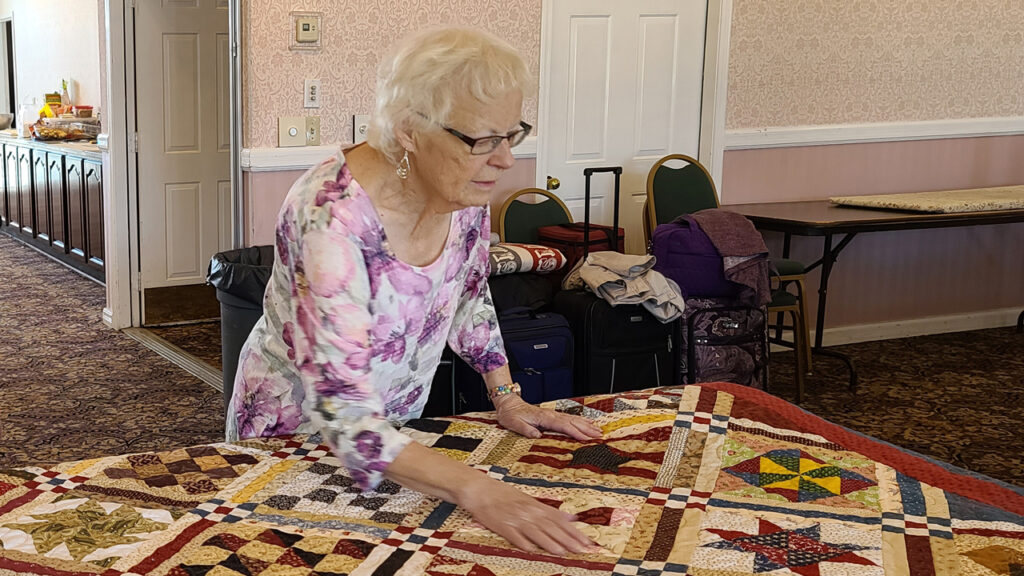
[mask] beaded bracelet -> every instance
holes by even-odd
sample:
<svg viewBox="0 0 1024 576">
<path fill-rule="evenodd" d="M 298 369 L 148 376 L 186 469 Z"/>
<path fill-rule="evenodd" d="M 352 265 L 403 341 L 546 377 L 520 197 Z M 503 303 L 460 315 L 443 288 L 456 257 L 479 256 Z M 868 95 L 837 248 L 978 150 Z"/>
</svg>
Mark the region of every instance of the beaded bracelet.
<svg viewBox="0 0 1024 576">
<path fill-rule="evenodd" d="M 505 385 L 500 385 L 489 391 L 488 396 L 492 401 L 501 396 L 511 394 L 521 395 L 521 387 L 517 382 Z"/>
</svg>

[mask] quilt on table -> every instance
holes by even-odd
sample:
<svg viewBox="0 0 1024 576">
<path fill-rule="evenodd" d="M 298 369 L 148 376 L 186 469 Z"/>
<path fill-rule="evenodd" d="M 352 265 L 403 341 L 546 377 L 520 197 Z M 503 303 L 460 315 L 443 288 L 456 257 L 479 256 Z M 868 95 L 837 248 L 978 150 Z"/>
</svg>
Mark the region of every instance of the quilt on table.
<svg viewBox="0 0 1024 576">
<path fill-rule="evenodd" d="M 934 213 L 952 213 L 1024 209 L 1024 186 L 1007 186 L 1002 187 L 890 194 L 855 196 L 844 196 L 828 198 L 832 203 L 849 206 L 901 210 Z"/>
<path fill-rule="evenodd" d="M 556 401 L 558 410 L 592 417 L 604 428 L 604 440 L 581 443 L 553 433 L 533 440 L 497 428 L 491 413 L 412 421 L 405 431 L 421 442 L 578 517 L 578 526 L 603 547 L 605 552 L 561 558 L 521 551 L 473 521 L 464 510 L 385 481 L 375 491 L 362 493 L 316 437 L 288 437 L 112 457 L 64 464 L 48 469 L 30 468 L 0 471 L 0 573 L 63 575 L 288 576 L 359 574 L 501 575 L 796 574 L 808 576 L 893 574 L 1024 574 L 1024 495 L 1016 488 L 934 463 L 828 423 L 760 391 L 728 384 L 706 384 Z"/>
</svg>

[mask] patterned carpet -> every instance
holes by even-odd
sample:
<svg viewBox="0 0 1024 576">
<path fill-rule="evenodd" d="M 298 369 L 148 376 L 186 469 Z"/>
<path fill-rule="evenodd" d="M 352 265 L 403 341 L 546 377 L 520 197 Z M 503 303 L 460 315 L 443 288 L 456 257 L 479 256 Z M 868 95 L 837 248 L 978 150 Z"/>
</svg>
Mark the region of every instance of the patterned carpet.
<svg viewBox="0 0 1024 576">
<path fill-rule="evenodd" d="M 133 340 L 105 326 L 100 319 L 106 289 L 0 233 L 0 354 L 3 366 L 0 376 L 0 467 L 40 465 L 121 453 L 167 449 L 223 439 L 223 412 L 220 394 Z"/>
<path fill-rule="evenodd" d="M 835 423 L 940 460 L 1024 487 L 1024 437 L 1021 433 L 1024 422 L 1024 337 L 1009 327 L 839 346 L 836 350 L 849 354 L 856 363 L 860 382 L 856 395 L 848 391 L 846 367 L 838 360 L 820 356 L 814 358 L 814 375 L 809 378 L 803 408 Z M 790 400 L 795 398 L 792 353 L 772 356 L 772 392 Z"/>
<path fill-rule="evenodd" d="M 99 320 L 103 289 L 0 235 L 0 264 L 7 288 L 0 309 L 0 328 L 13 336 L 0 340 L 0 353 L 8 366 L 0 376 L 0 405 L 3 412 L 3 435 L 0 439 L 0 465 L 54 462 L 122 452 L 160 449 L 218 440 L 223 418 L 219 395 L 132 341 L 106 329 Z M 857 394 L 847 391 L 845 369 L 839 361 L 818 356 L 802 408 L 862 433 L 1024 487 L 1024 353 L 1024 337 L 1004 328 L 848 345 L 836 348 L 854 357 L 861 379 Z M 157 334 L 219 369 L 220 363 L 219 323 L 153 329 Z M 794 398 L 792 353 L 774 354 L 771 367 L 772 392 L 786 399 Z M 72 335 L 78 344 L 64 351 L 56 342 L 72 343 Z M 24 295 L 15 301 L 9 294 Z"/>
</svg>

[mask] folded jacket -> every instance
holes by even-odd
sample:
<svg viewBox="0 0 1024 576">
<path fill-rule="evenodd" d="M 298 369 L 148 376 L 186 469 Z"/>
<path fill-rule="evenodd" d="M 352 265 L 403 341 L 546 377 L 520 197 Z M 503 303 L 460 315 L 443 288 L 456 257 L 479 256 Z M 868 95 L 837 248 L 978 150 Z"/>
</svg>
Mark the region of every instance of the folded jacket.
<svg viewBox="0 0 1024 576">
<path fill-rule="evenodd" d="M 678 286 L 674 281 L 651 269 L 656 261 L 653 256 L 626 255 L 617 252 L 603 251 L 589 254 L 586 259 L 580 260 L 563 281 L 563 289 L 587 288 L 614 306 L 621 304 L 641 304 L 654 316 L 664 323 L 675 320 L 682 314 L 685 304 Z"/>
<path fill-rule="evenodd" d="M 720 209 L 706 209 L 693 214 L 694 219 L 705 233 L 723 258 L 724 276 L 729 280 L 747 287 L 752 291 L 754 300 L 758 306 L 765 306 L 771 299 L 771 291 L 769 275 L 770 265 L 768 258 L 768 250 L 761 235 L 749 220 L 740 214 Z"/>
</svg>

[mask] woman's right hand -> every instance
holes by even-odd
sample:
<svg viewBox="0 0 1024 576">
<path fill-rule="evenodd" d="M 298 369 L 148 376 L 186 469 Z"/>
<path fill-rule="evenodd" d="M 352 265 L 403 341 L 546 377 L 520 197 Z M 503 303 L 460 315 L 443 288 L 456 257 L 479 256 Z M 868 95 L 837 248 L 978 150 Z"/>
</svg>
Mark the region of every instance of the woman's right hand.
<svg viewBox="0 0 1024 576">
<path fill-rule="evenodd" d="M 492 531 L 505 538 L 514 545 L 528 552 L 536 552 L 543 550 L 551 554 L 563 556 L 569 553 L 593 552 L 601 549 L 571 523 L 575 517 L 545 504 L 510 485 L 481 474 L 480 478 L 470 483 L 459 492 L 458 504 L 470 512 L 475 520 Z"/>
</svg>

